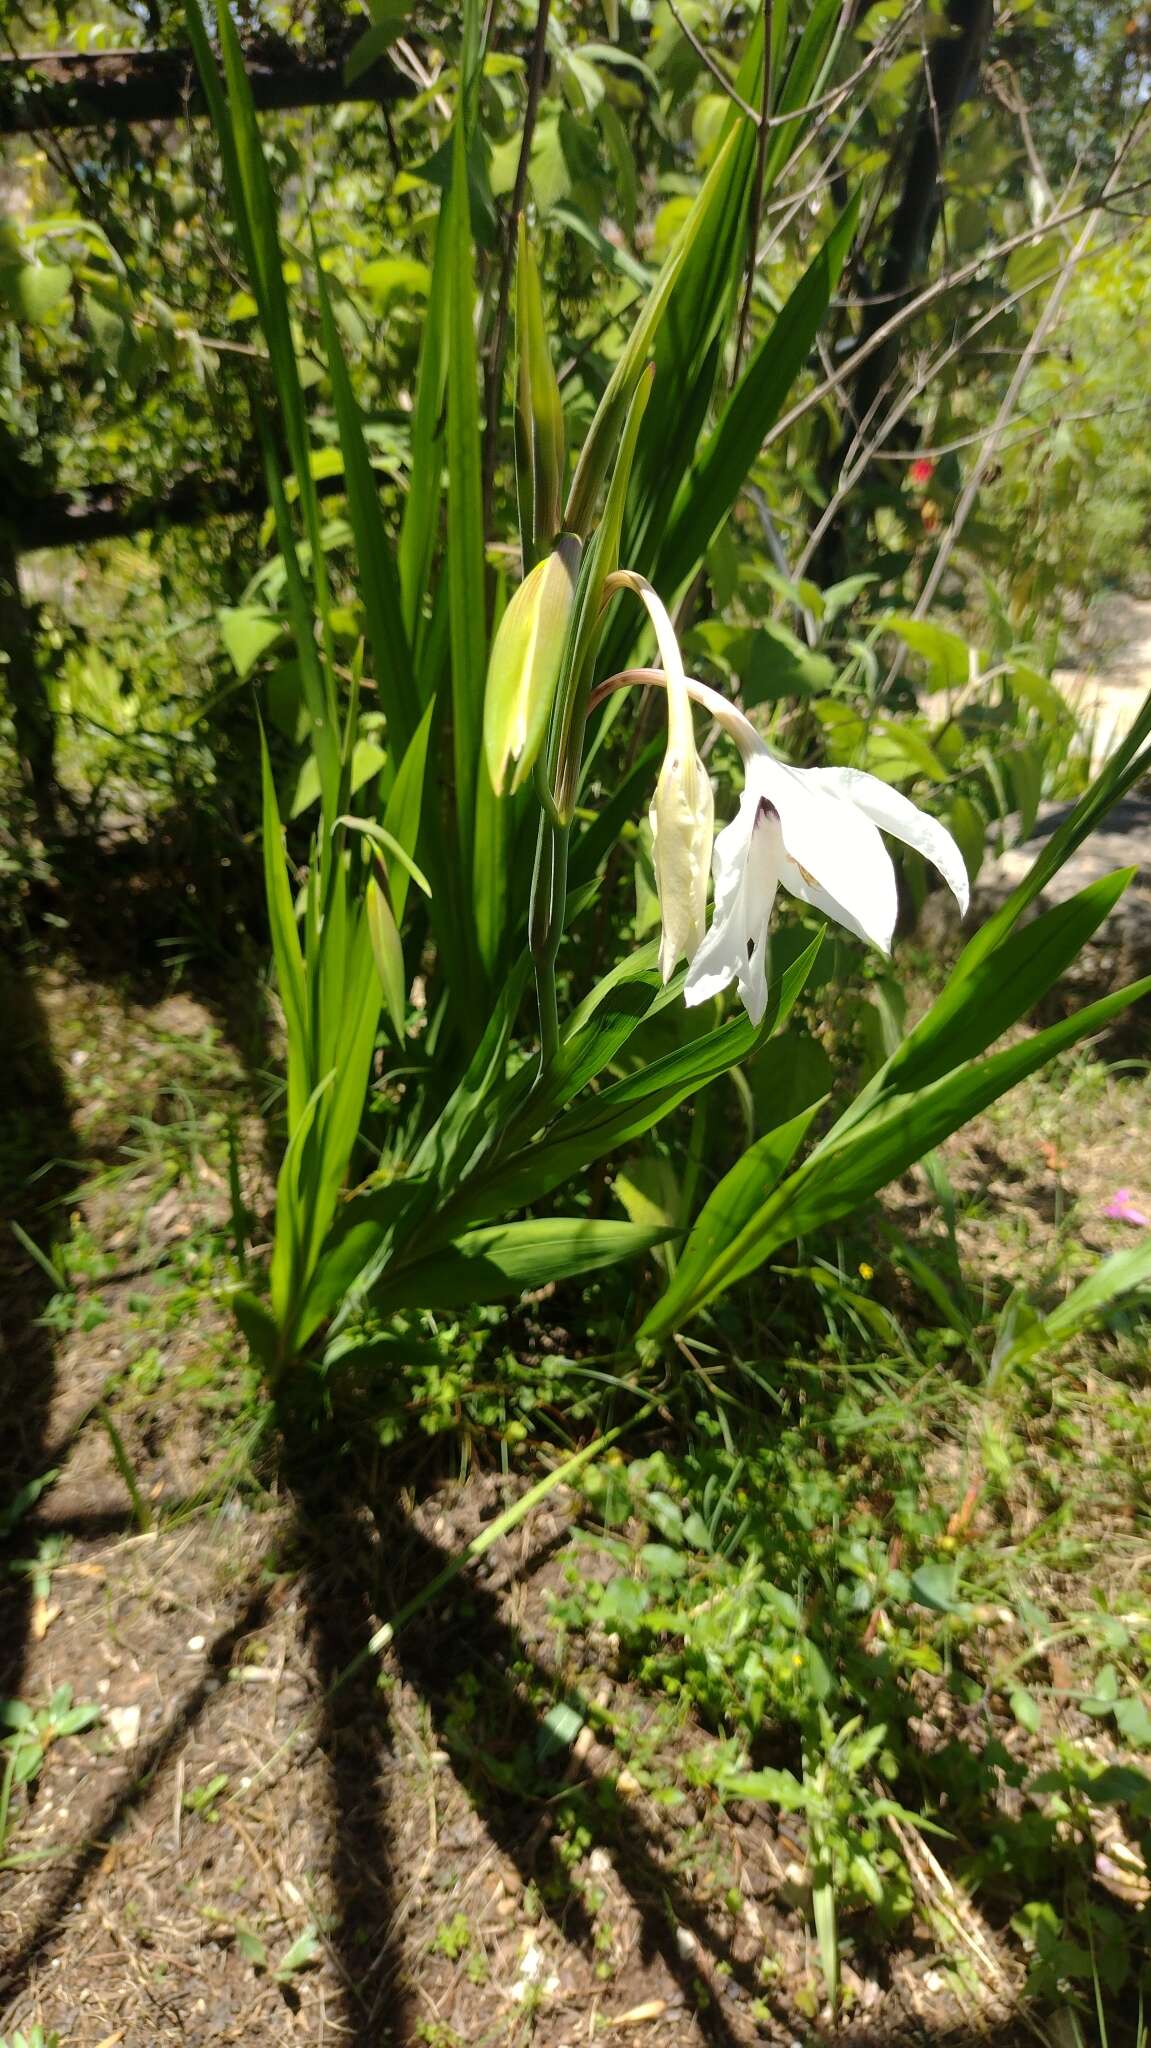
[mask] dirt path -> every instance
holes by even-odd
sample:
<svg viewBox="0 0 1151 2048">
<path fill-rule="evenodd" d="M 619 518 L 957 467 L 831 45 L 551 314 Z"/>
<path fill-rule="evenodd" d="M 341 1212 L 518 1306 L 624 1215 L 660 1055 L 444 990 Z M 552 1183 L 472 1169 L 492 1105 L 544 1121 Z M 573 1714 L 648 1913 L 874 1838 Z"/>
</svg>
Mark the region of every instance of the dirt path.
<svg viewBox="0 0 1151 2048">
<path fill-rule="evenodd" d="M 1084 664 L 1054 670 L 1054 680 L 1090 728 L 1092 760 L 1097 763 L 1115 749 L 1130 728 L 1151 684 L 1151 601 L 1121 593 L 1111 593 L 1093 605 L 1084 636 Z"/>
</svg>

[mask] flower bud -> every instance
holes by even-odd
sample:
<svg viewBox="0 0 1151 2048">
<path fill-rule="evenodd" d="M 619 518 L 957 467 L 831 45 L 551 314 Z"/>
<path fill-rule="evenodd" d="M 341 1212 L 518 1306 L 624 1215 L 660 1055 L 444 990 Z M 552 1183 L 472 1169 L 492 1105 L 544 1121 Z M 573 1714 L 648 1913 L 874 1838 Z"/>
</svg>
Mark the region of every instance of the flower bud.
<svg viewBox="0 0 1151 2048">
<path fill-rule="evenodd" d="M 666 984 L 681 956 L 691 963 L 705 933 L 708 883 L 713 841 L 714 801 L 711 780 L 689 732 L 686 747 L 673 738 L 665 756 L 649 816 L 654 842 L 654 858 L 662 928 L 659 962 L 662 979 Z"/>
<path fill-rule="evenodd" d="M 484 706 L 484 747 L 490 781 L 497 795 L 508 795 L 519 788 L 528 776 L 544 741 L 564 654 L 582 547 L 573 536 L 563 535 L 552 552 L 531 571 L 509 602 L 496 632 L 489 663 Z"/>
</svg>

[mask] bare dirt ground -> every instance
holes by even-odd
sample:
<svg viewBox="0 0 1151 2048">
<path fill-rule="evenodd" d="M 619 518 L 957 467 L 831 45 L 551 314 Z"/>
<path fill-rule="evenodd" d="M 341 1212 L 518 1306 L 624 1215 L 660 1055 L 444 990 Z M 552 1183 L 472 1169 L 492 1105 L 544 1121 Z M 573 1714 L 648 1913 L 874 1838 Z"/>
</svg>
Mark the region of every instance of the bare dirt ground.
<svg viewBox="0 0 1151 2048">
<path fill-rule="evenodd" d="M 146 1149 L 91 1188 L 73 1212 L 89 1266 L 63 1291 L 17 1247 L 3 1275 L 11 1429 L 0 1505 L 26 1481 L 56 1475 L 12 1533 L 0 1593 L 1 1693 L 42 1704 L 61 1686 L 101 1711 L 92 1728 L 49 1744 L 32 1799 L 17 1795 L 0 1894 L 0 2026 L 57 2028 L 70 2048 L 148 2048 L 228 2042 L 568 2048 L 602 2038 L 686 2044 L 823 2039 L 819 1974 L 803 1893 L 803 1843 L 755 1805 L 726 1810 L 709 1790 L 642 1767 L 654 1708 L 613 1671 L 610 1646 L 564 1652 L 549 1617 L 574 1503 L 563 1495 L 385 1653 L 338 1683 L 372 1632 L 510 1497 L 494 1474 L 448 1484 L 432 1458 L 355 1483 L 270 1441 L 252 1450 L 243 1372 L 223 1309 L 201 1295 L 204 1234 L 226 1223 L 227 1192 L 194 1128 L 178 1179 Z M 72 979 L 46 979 L 12 1045 L 37 1146 L 61 1184 L 129 1150 L 137 1111 L 161 1119 L 207 1064 L 224 1090 L 243 1081 L 211 1011 L 183 996 L 147 1005 Z M 842 2044 L 1020 2042 L 1031 2035 L 1010 2013 L 1019 1965 L 927 1857 L 921 1920 L 895 1949 L 847 1929 Z M 1137 1181 L 1144 1155 L 1125 1101 L 1085 1119 L 1080 1159 L 1058 1157 L 1063 1181 L 1080 1178 L 1090 1210 L 1117 1173 Z M 960 1172 L 1007 1177 L 1010 1212 L 1023 1171 L 1048 1184 L 1056 1168 L 1037 1128 L 1020 1157 L 1003 1126 L 965 1139 Z M 600 1729 L 633 1729 L 626 1754 Z M 1123 1231 L 1095 1218 L 1100 1249 Z"/>
<path fill-rule="evenodd" d="M 1054 679 L 1086 724 L 1090 733 L 1092 761 L 1096 763 L 1110 753 L 1128 731 L 1151 684 L 1151 600 L 1117 592 L 1106 595 L 1093 606 L 1083 633 L 1082 664 L 1056 670 Z"/>
<path fill-rule="evenodd" d="M 61 1688 L 99 1712 L 84 1731 L 46 1740 L 40 1773 L 0 1824 L 0 2034 L 39 2023 L 72 2048 L 345 2043 L 378 2048 L 574 2048 L 585 2042 L 840 2044 L 845 2048 L 1023 2044 L 1035 2033 L 1017 2013 L 1019 1952 L 953 1888 L 927 1846 L 912 1859 L 920 1911 L 896 1943 L 858 1922 L 844 1929 L 845 2017 L 830 2025 L 804 1890 L 804 1840 L 761 1806 L 727 1807 L 674 1763 L 702 1731 L 659 1724 L 651 1700 L 616 1669 L 609 1642 L 573 1647 L 552 1626 L 574 1501 L 563 1493 L 387 1650 L 345 1675 L 376 1629 L 509 1499 L 518 1482 L 482 1472 L 455 1484 L 435 1448 L 345 1470 L 266 1433 L 216 1285 L 230 1208 L 220 1130 L 232 1117 L 251 1209 L 268 1206 L 257 1059 L 229 1004 L 89 977 L 80 967 L 15 975 L 4 993 L 11 1097 L 0 1134 L 12 1213 L 41 1249 L 74 1218 L 68 1270 L 54 1272 L 5 1230 L 0 1248 L 0 1396 L 0 1696 L 45 1706 Z M 1059 1093 L 1036 1086 L 955 1140 L 947 1160 L 965 1205 L 962 1248 L 993 1289 L 1042 1270 L 1051 1228 L 1079 1217 L 1084 1259 L 1130 1244 L 1132 1227 L 1105 1214 L 1118 1187 L 1151 1215 L 1145 1127 L 1128 1088 L 1069 1071 Z M 1131 714 L 1151 671 L 1151 604 L 1123 599 L 1125 656 L 1096 692 L 1101 726 Z M 892 1206 L 906 1218 L 920 1195 L 910 1184 Z"/>
</svg>

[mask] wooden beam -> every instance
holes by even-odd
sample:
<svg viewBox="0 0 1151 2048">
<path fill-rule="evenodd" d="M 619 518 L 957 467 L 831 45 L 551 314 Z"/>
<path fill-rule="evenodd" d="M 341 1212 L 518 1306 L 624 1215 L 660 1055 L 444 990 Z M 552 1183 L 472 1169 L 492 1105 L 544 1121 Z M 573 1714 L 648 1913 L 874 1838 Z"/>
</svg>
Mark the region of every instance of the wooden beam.
<svg viewBox="0 0 1151 2048">
<path fill-rule="evenodd" d="M 101 127 L 112 124 L 167 123 L 207 113 L 190 49 L 33 54 L 0 59 L 0 135 Z M 272 44 L 248 51 L 245 61 L 256 109 L 271 110 L 364 102 L 387 103 L 411 96 L 415 88 L 385 57 L 347 85 L 344 76 L 344 52 L 309 62 L 284 46 Z"/>
</svg>

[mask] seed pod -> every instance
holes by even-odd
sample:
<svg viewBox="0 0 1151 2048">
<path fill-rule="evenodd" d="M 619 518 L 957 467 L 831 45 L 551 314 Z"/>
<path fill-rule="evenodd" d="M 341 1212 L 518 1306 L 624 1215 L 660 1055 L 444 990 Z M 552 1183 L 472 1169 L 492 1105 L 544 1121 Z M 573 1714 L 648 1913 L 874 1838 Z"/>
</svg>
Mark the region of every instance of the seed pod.
<svg viewBox="0 0 1151 2048">
<path fill-rule="evenodd" d="M 497 795 L 510 795 L 525 782 L 544 741 L 564 654 L 581 552 L 581 542 L 564 534 L 551 554 L 535 566 L 517 590 L 504 613 L 496 633 L 489 664 L 484 704 L 484 747 L 490 781 Z"/>
</svg>

